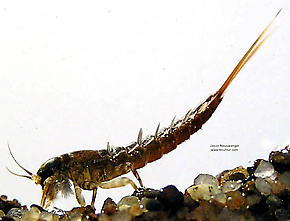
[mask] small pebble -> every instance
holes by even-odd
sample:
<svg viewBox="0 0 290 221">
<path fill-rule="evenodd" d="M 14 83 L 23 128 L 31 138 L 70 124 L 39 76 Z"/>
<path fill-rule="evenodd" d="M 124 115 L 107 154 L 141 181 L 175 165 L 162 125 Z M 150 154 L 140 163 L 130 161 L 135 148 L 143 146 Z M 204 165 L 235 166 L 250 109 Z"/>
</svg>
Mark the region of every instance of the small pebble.
<svg viewBox="0 0 290 221">
<path fill-rule="evenodd" d="M 190 195 L 192 199 L 197 200 L 195 201 L 204 200 L 208 200 L 213 196 L 221 192 L 219 189 L 209 184 L 202 184 L 198 185 L 189 187 L 186 191 L 186 193 Z"/>
<path fill-rule="evenodd" d="M 226 194 L 227 196 L 227 203 L 226 203 L 229 209 L 232 210 L 240 209 L 245 203 L 245 199 L 241 194 L 241 193 L 237 191 L 235 192 L 230 192 Z"/>
<path fill-rule="evenodd" d="M 277 171 L 280 173 L 284 172 L 285 171 L 290 171 L 290 150 L 288 145 L 286 148 L 281 151 L 274 151 L 270 153 L 269 161 L 272 163 L 276 171 Z"/>
<path fill-rule="evenodd" d="M 244 184 L 242 188 L 242 192 L 247 195 L 250 194 L 254 193 L 256 192 L 255 181 L 249 180 L 251 181 L 248 181 Z"/>
<path fill-rule="evenodd" d="M 217 178 L 217 181 L 218 179 L 220 185 L 224 183 L 229 180 L 240 181 L 238 180 L 242 181 L 248 178 L 249 177 L 249 173 L 248 172 L 244 167 L 240 166 L 230 170 L 226 170 L 219 174 Z"/>
<path fill-rule="evenodd" d="M 23 215 L 23 221 L 38 220 L 40 219 L 40 211 L 35 208 L 37 207 L 33 207 Z"/>
<path fill-rule="evenodd" d="M 237 181 L 226 181 L 222 186 L 222 192 L 225 193 L 237 190 L 238 189 L 242 186 L 242 183 Z"/>
<path fill-rule="evenodd" d="M 280 175 L 280 176 L 279 180 L 286 185 L 286 190 L 287 188 L 290 192 L 290 171 L 286 171 L 284 172 Z"/>
<path fill-rule="evenodd" d="M 103 206 L 102 207 L 102 213 L 104 213 L 110 216 L 111 215 L 117 212 L 117 205 L 111 198 L 107 198 L 104 202 Z"/>
<path fill-rule="evenodd" d="M 176 209 L 182 206 L 183 206 L 184 198 L 183 193 L 180 192 L 175 186 L 171 185 L 170 185 L 163 188 L 157 197 L 157 198 L 165 207 L 169 207 L 173 209 Z"/>
<path fill-rule="evenodd" d="M 283 192 L 286 187 L 284 183 L 283 183 L 279 180 L 274 180 L 267 178 L 266 179 L 266 180 L 271 186 L 272 193 L 276 195 L 282 192 Z"/>
<path fill-rule="evenodd" d="M 0 199 L 6 202 L 8 198 L 6 195 L 2 195 L 1 194 Z"/>
<path fill-rule="evenodd" d="M 227 197 L 226 194 L 222 193 L 219 193 L 215 195 L 211 198 L 213 199 L 210 199 L 210 202 L 220 207 L 224 207 L 227 201 Z"/>
<path fill-rule="evenodd" d="M 217 178 L 211 175 L 207 174 L 199 174 L 194 180 L 194 185 L 205 184 L 209 184 L 215 187 L 218 187 L 218 182 Z"/>
<path fill-rule="evenodd" d="M 127 197 L 123 197 L 117 204 L 118 208 L 120 211 L 125 210 L 129 208 L 134 205 L 138 205 L 138 206 L 140 205 L 139 200 L 136 196 L 125 196 Z"/>
<path fill-rule="evenodd" d="M 255 176 L 258 177 L 262 178 L 271 177 L 273 174 L 274 176 L 274 168 L 272 164 L 266 161 L 262 160 L 258 166 L 254 173 Z"/>
<path fill-rule="evenodd" d="M 259 177 L 258 177 L 255 182 L 255 185 L 256 187 L 262 194 L 267 195 L 271 194 L 271 185 L 265 180 Z"/>
<path fill-rule="evenodd" d="M 21 219 L 26 212 L 27 211 L 20 208 L 12 208 L 8 211 L 7 216 L 9 216 L 13 218 L 17 218 Z"/>
</svg>

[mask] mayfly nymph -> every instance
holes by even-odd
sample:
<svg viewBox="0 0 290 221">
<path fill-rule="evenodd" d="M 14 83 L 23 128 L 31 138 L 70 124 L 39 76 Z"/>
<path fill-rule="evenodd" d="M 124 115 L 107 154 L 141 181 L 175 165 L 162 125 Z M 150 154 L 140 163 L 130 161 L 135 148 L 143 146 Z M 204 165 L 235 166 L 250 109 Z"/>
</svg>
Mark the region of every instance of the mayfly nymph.
<svg viewBox="0 0 290 221">
<path fill-rule="evenodd" d="M 199 130 L 202 126 L 212 115 L 222 100 L 226 89 L 243 67 L 255 53 L 263 43 L 270 35 L 267 31 L 280 11 L 279 11 L 273 20 L 267 26 L 248 50 L 229 76 L 217 92 L 211 95 L 200 105 L 195 110 L 190 109 L 181 120 L 176 121 L 173 119 L 170 126 L 162 130 L 159 129 L 160 124 L 153 135 L 142 138 L 142 129 L 140 129 L 136 142 L 126 146 L 117 147 L 113 149 L 107 143 L 107 148 L 102 150 L 81 150 L 55 157 L 42 164 L 36 174 L 32 173 L 19 164 L 12 154 L 9 147 L 10 154 L 19 167 L 23 169 L 28 175 L 20 175 L 13 172 L 8 169 L 9 172 L 17 176 L 24 177 L 33 180 L 36 184 L 40 184 L 42 188 L 42 197 L 39 205 L 48 207 L 60 191 L 65 194 L 71 193 L 71 183 L 73 184 L 75 195 L 78 202 L 81 206 L 85 206 L 85 202 L 80 191 L 85 190 L 93 190 L 91 205 L 93 208 L 98 187 L 108 189 L 124 186 L 129 184 L 136 190 L 137 186 L 131 179 L 119 176 L 129 173 L 131 170 L 142 188 L 143 186 L 140 176 L 138 174 L 137 169 L 144 167 L 146 164 L 157 160 L 161 158 L 163 154 L 167 154 L 173 150 L 181 143 L 187 140 L 193 134 Z"/>
</svg>

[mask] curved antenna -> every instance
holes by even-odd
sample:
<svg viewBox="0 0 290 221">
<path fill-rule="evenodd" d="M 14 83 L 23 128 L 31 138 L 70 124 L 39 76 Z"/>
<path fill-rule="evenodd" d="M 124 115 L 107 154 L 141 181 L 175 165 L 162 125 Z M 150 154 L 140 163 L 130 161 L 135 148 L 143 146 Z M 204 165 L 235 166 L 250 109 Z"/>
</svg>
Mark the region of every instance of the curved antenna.
<svg viewBox="0 0 290 221">
<path fill-rule="evenodd" d="M 10 148 L 9 144 L 8 142 L 8 147 L 10 154 L 17 165 L 21 168 L 27 173 L 31 176 L 33 175 L 33 174 L 22 166 L 21 166 L 19 162 L 18 164 L 18 162 L 13 155 Z M 17 174 L 11 173 L 15 175 Z M 7 170 L 10 172 L 12 171 Z M 20 176 L 22 176 L 21 174 Z M 25 175 L 24 177 L 26 177 Z"/>
<path fill-rule="evenodd" d="M 12 172 L 7 166 L 6 168 L 8 171 L 9 172 L 14 175 L 16 176 L 23 177 L 27 178 L 32 180 L 32 177 L 25 175 L 15 174 L 17 173 Z"/>
</svg>

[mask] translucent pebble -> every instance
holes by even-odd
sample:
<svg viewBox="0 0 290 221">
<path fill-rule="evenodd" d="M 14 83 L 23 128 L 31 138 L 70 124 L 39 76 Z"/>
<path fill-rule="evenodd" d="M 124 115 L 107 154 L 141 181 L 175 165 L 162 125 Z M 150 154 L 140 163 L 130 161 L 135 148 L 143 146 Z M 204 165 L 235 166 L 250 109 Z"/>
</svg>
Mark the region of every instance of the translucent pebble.
<svg viewBox="0 0 290 221">
<path fill-rule="evenodd" d="M 194 185 L 205 184 L 209 184 L 213 186 L 216 186 L 217 188 L 218 184 L 218 179 L 217 181 L 216 177 L 213 176 L 208 174 L 199 174 L 194 180 Z"/>
<path fill-rule="evenodd" d="M 202 200 L 208 200 L 213 196 L 221 192 L 216 186 L 213 186 L 209 184 L 202 184 L 198 185 L 189 187 L 186 191 L 191 197 L 193 199 L 197 201 Z"/>
<path fill-rule="evenodd" d="M 266 179 L 269 184 L 271 185 L 272 193 L 276 195 L 284 191 L 285 187 L 285 184 L 279 180 L 273 180 L 268 178 Z"/>
<path fill-rule="evenodd" d="M 23 219 L 21 220 L 25 221 L 38 220 L 40 219 L 40 213 L 41 213 L 38 207 L 34 206 L 31 206 L 30 210 L 26 212 L 23 216 Z"/>
<path fill-rule="evenodd" d="M 40 214 L 38 213 L 36 213 L 29 211 L 27 212 L 23 215 L 23 219 L 21 220 L 25 221 L 38 220 L 39 220 Z"/>
<path fill-rule="evenodd" d="M 140 205 L 139 200 L 136 196 L 125 196 L 127 197 L 123 197 L 117 204 L 117 205 L 119 209 L 120 210 L 124 210 L 131 207 L 133 205 L 138 205 L 138 206 Z"/>
<path fill-rule="evenodd" d="M 224 205 L 226 204 L 226 200 L 227 198 L 225 194 L 223 193 L 219 193 L 215 195 L 214 195 L 211 200 L 214 201 L 218 202 L 219 204 Z"/>
<path fill-rule="evenodd" d="M 266 161 L 262 160 L 261 161 L 259 165 L 256 169 L 254 173 L 255 176 L 257 177 L 264 178 L 273 176 L 275 171 L 273 165 L 270 163 Z"/>
<path fill-rule="evenodd" d="M 287 171 L 283 172 L 280 176 L 279 180 L 286 185 L 286 189 L 290 190 L 290 171 Z"/>
<path fill-rule="evenodd" d="M 28 211 L 31 213 L 35 213 L 40 214 L 41 212 L 39 208 L 35 206 L 31 206 L 30 210 Z"/>
<path fill-rule="evenodd" d="M 226 193 L 229 192 L 234 191 L 238 189 L 242 186 L 242 183 L 241 182 L 233 181 L 229 181 L 225 182 L 222 186 L 222 192 Z"/>
<path fill-rule="evenodd" d="M 242 196 L 240 192 L 236 191 L 237 192 L 231 192 L 227 193 L 227 205 L 230 210 L 233 210 L 240 209 L 245 202 L 245 198 Z"/>
<path fill-rule="evenodd" d="M 256 187 L 262 194 L 267 195 L 271 194 L 271 185 L 265 180 L 259 177 L 258 177 L 255 182 L 255 185 Z"/>
</svg>

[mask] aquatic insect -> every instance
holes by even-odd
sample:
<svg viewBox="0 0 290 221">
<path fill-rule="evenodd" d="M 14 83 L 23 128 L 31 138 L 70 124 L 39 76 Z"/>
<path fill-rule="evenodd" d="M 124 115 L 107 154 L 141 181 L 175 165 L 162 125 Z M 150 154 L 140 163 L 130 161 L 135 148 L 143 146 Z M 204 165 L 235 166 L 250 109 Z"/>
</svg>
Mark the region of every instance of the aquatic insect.
<svg viewBox="0 0 290 221">
<path fill-rule="evenodd" d="M 71 182 L 73 186 L 77 201 L 82 206 L 86 205 L 81 193 L 82 189 L 87 190 L 93 190 L 91 205 L 93 208 L 98 187 L 107 189 L 124 186 L 129 184 L 136 190 L 137 186 L 131 179 L 119 176 L 126 174 L 132 171 L 142 188 L 143 185 L 137 169 L 144 167 L 148 163 L 158 160 L 162 155 L 170 152 L 200 129 L 205 122 L 210 118 L 222 100 L 226 89 L 244 66 L 269 36 L 267 31 L 273 22 L 275 17 L 263 31 L 249 49 L 217 92 L 211 95 L 200 105 L 194 110 L 190 109 L 181 120 L 177 120 L 173 119 L 169 127 L 162 130 L 159 129 L 159 124 L 154 135 L 150 135 L 143 139 L 142 136 L 142 129 L 140 129 L 136 142 L 126 146 L 117 147 L 113 149 L 107 143 L 107 149 L 99 150 L 82 150 L 66 154 L 50 159 L 41 165 L 36 174 L 32 173 L 19 164 L 13 155 L 8 144 L 8 147 L 11 155 L 16 164 L 25 171 L 29 175 L 20 175 L 13 172 L 7 168 L 9 172 L 17 176 L 24 177 L 33 180 L 36 184 L 40 184 L 42 188 L 42 197 L 39 205 L 48 207 L 60 191 L 65 195 L 71 193 Z"/>
</svg>

